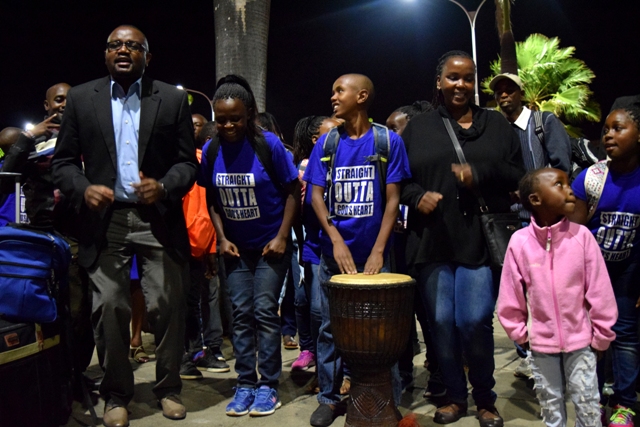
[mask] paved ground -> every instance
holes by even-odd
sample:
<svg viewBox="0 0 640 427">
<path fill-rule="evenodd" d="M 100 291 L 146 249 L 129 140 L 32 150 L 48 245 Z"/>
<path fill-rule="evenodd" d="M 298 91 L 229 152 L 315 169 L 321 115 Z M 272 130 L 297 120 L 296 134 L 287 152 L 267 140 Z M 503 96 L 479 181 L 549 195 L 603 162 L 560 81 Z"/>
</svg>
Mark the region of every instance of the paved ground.
<svg viewBox="0 0 640 427">
<path fill-rule="evenodd" d="M 129 406 L 131 427 L 183 427 L 201 425 L 220 427 L 241 426 L 268 427 L 309 426 L 309 417 L 317 406 L 316 396 L 305 393 L 305 385 L 312 375 L 291 376 L 290 368 L 299 351 L 283 350 L 283 372 L 279 389 L 279 393 L 283 406 L 272 416 L 251 419 L 247 416 L 236 418 L 225 416 L 224 409 L 231 399 L 235 382 L 232 359 L 228 361 L 232 368 L 231 372 L 223 374 L 204 373 L 205 379 L 198 381 L 184 381 L 182 398 L 188 410 L 187 418 L 182 421 L 173 421 L 163 418 L 151 390 L 155 374 L 155 363 L 151 362 L 141 365 L 131 362 L 135 369 L 135 397 Z M 496 320 L 494 325 L 495 335 L 496 386 L 495 390 L 498 395 L 496 406 L 505 419 L 505 426 L 523 427 L 544 425 L 539 417 L 539 408 L 533 391 L 527 389 L 525 381 L 515 378 L 512 373 L 518 362 L 514 347 Z M 403 414 L 415 413 L 420 426 L 437 426 L 432 420 L 436 407 L 422 397 L 428 373 L 423 367 L 424 352 L 414 358 L 415 372 L 415 387 L 404 393 L 400 409 Z M 80 404 L 74 403 L 74 410 L 68 426 L 90 426 L 89 412 L 83 409 Z M 476 412 L 470 400 L 469 415 L 450 426 L 454 427 L 477 427 Z M 89 369 L 88 376 L 100 376 L 100 371 L 95 356 L 94 363 Z M 223 351 L 228 359 L 232 358 L 230 344 L 225 340 Z M 151 336 L 144 336 L 145 348 L 152 351 Z M 343 426 L 345 419 L 344 415 L 337 418 L 331 426 Z M 100 401 L 94 408 L 101 417 L 104 402 Z M 574 409 L 569 405 L 570 419 L 568 425 L 574 425 Z"/>
</svg>

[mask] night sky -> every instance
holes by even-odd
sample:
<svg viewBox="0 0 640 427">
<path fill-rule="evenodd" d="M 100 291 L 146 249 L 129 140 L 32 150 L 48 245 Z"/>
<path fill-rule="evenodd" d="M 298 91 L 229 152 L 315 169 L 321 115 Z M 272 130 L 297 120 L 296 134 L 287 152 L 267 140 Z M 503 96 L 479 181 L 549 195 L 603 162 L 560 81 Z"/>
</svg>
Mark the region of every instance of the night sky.
<svg viewBox="0 0 640 427">
<path fill-rule="evenodd" d="M 276 116 L 289 143 L 296 120 L 311 114 L 330 114 L 330 92 L 333 81 L 342 74 L 352 72 L 366 73 L 376 85 L 377 97 L 369 114 L 375 121 L 384 122 L 393 109 L 420 99 L 431 100 L 435 68 L 440 55 L 453 48 L 471 52 L 470 26 L 462 10 L 445 0 L 272 0 L 267 70 L 267 110 Z M 211 96 L 215 87 L 215 41 L 213 19 L 213 0 L 151 1 L 60 1 L 3 0 L 0 4 L 0 45 L 2 96 L 0 126 L 22 126 L 27 122 L 40 122 L 43 117 L 42 103 L 46 89 L 54 83 L 65 81 L 73 86 L 106 75 L 103 52 L 107 36 L 117 25 L 128 23 L 138 26 L 148 37 L 153 58 L 146 72 L 151 77 L 204 92 Z M 534 32 L 560 37 L 562 46 L 574 45 L 577 49 L 575 56 L 592 68 L 597 76 L 591 87 L 605 114 L 616 97 L 640 93 L 639 1 L 571 0 L 516 0 L 511 13 L 516 40 L 521 41 Z M 490 61 L 496 59 L 499 52 L 499 42 L 495 24 L 495 6 L 493 0 L 487 0 L 479 13 L 476 23 L 479 79 L 488 76 Z M 206 100 L 197 95 L 191 110 L 209 116 Z M 598 126 L 583 126 L 591 138 L 599 133 Z M 460 0 L 471 10 L 481 0 Z M 481 105 L 491 99 L 481 92 Z"/>
</svg>

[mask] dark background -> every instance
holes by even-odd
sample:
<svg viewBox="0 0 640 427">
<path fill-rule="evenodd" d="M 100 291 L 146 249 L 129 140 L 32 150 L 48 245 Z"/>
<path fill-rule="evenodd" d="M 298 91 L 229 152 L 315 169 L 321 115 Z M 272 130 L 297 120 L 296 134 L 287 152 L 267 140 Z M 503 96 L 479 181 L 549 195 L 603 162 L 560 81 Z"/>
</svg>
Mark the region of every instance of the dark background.
<svg viewBox="0 0 640 427">
<path fill-rule="evenodd" d="M 369 75 L 376 86 L 377 96 L 369 115 L 376 121 L 383 122 L 393 109 L 420 99 L 431 100 L 435 68 L 440 55 L 451 49 L 471 50 L 470 26 L 463 10 L 445 0 L 272 0 L 268 54 L 267 91 L 267 110 L 276 116 L 289 143 L 296 120 L 311 114 L 330 114 L 331 85 L 342 73 L 357 72 Z M 147 34 L 153 58 L 146 73 L 154 78 L 204 92 L 211 97 L 215 86 L 215 40 L 213 20 L 213 0 L 153 1 L 60 1 L 0 0 L 0 59 L 1 80 L 0 127 L 12 126 L 23 127 L 26 122 L 42 121 L 44 93 L 51 84 L 64 81 L 74 85 L 106 75 L 103 52 L 107 36 L 119 24 L 134 24 Z M 521 41 L 534 32 L 560 37 L 562 46 L 576 46 L 575 57 L 584 60 L 597 76 L 591 87 L 603 111 L 603 121 L 615 97 L 640 93 L 639 1 L 567 0 L 515 0 L 512 17 L 516 40 Z M 489 75 L 489 62 L 498 57 L 499 42 L 495 24 L 495 6 L 493 0 L 487 0 L 478 14 L 476 26 L 479 79 Z M 208 106 L 203 97 L 195 95 L 192 111 L 210 117 Z M 595 138 L 599 133 L 600 125 L 583 125 L 588 137 Z M 459 0 L 469 9 L 474 9 L 481 0 Z M 481 92 L 481 105 L 491 99 Z"/>
</svg>

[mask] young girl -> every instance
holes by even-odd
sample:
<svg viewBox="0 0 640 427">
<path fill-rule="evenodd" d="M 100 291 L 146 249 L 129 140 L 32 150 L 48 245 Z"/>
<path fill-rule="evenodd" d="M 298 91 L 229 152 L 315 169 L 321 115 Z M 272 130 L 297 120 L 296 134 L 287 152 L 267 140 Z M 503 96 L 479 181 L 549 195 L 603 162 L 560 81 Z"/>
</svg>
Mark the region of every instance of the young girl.
<svg viewBox="0 0 640 427">
<path fill-rule="evenodd" d="M 595 237 L 604 257 L 613 288 L 619 314 L 618 319 L 613 328 L 617 338 L 611 343 L 614 383 L 614 394 L 608 402 L 613 408 L 609 426 L 633 426 L 633 413 L 631 409 L 637 402 L 635 386 L 639 368 L 639 348 L 638 329 L 640 288 L 637 281 L 640 276 L 640 234 L 638 230 L 640 223 L 640 169 L 639 165 L 640 143 L 640 109 L 634 106 L 613 110 L 607 118 L 604 126 L 603 145 L 611 161 L 599 163 L 582 172 L 572 184 L 577 199 L 575 212 L 571 219 L 588 227 Z"/>
<path fill-rule="evenodd" d="M 259 130 L 255 123 L 256 103 L 248 83 L 242 77 L 230 75 L 220 80 L 213 99 L 216 125 L 218 136 L 204 146 L 199 181 L 207 190 L 207 198 L 220 247 L 219 254 L 225 257 L 225 268 L 230 295 L 233 305 L 233 345 L 236 359 L 235 368 L 238 375 L 235 396 L 225 411 L 230 416 L 250 415 L 259 416 L 272 414 L 281 405 L 276 388 L 282 367 L 280 343 L 280 320 L 278 316 L 278 298 L 288 267 L 292 249 L 290 233 L 299 204 L 299 187 L 297 171 L 283 145 L 273 133 Z M 213 158 L 208 147 L 215 142 L 219 142 L 217 156 Z M 256 349 L 257 353 L 259 378 L 256 372 Z"/>
<path fill-rule="evenodd" d="M 297 360 L 292 363 L 292 370 L 305 370 L 315 365 L 316 347 L 319 329 L 321 324 L 320 289 L 320 284 L 318 280 L 318 269 L 320 262 L 320 225 L 311 205 L 311 192 L 306 193 L 306 183 L 302 179 L 307 166 L 309 157 L 318 138 L 334 127 L 339 125 L 338 121 L 325 116 L 308 116 L 298 121 L 294 131 L 293 147 L 294 161 L 298 168 L 299 178 L 302 185 L 302 221 L 305 236 L 301 251 L 301 258 L 304 263 L 304 284 L 307 301 L 306 307 L 296 307 L 302 309 L 306 308 L 306 312 L 299 314 L 306 316 L 305 321 L 310 322 L 311 345 L 307 348 L 301 340 L 301 352 Z"/>
<path fill-rule="evenodd" d="M 576 426 L 601 426 L 596 368 L 596 354 L 606 350 L 615 336 L 611 329 L 616 319 L 617 312 L 609 278 L 598 245 L 588 229 L 567 219 L 566 215 L 573 213 L 576 201 L 566 174 L 558 169 L 546 168 L 529 172 L 520 182 L 519 191 L 523 206 L 533 214 L 530 226 L 517 231 L 510 240 L 502 273 L 497 310 L 499 319 L 510 339 L 531 351 L 530 361 L 535 381 L 537 397 L 547 426 L 566 427 L 567 419 L 563 393 L 565 388 L 575 404 Z"/>
</svg>

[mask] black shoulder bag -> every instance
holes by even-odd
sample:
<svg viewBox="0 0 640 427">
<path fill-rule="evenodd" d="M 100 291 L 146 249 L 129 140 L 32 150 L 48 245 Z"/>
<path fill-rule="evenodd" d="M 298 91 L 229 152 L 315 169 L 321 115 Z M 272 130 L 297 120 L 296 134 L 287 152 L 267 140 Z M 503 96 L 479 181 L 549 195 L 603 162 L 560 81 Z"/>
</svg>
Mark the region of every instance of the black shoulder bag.
<svg viewBox="0 0 640 427">
<path fill-rule="evenodd" d="M 517 213 L 490 213 L 487 205 L 478 188 L 475 193 L 479 203 L 481 213 L 480 218 L 483 232 L 489 252 L 490 260 L 490 267 L 495 270 L 501 270 L 504 264 L 504 259 L 509 241 L 511 237 L 518 229 L 522 228 L 522 222 Z M 447 118 L 443 117 L 442 119 L 453 144 L 458 158 L 461 164 L 467 164 L 466 159 L 457 137 L 454 132 L 450 122 Z"/>
</svg>

